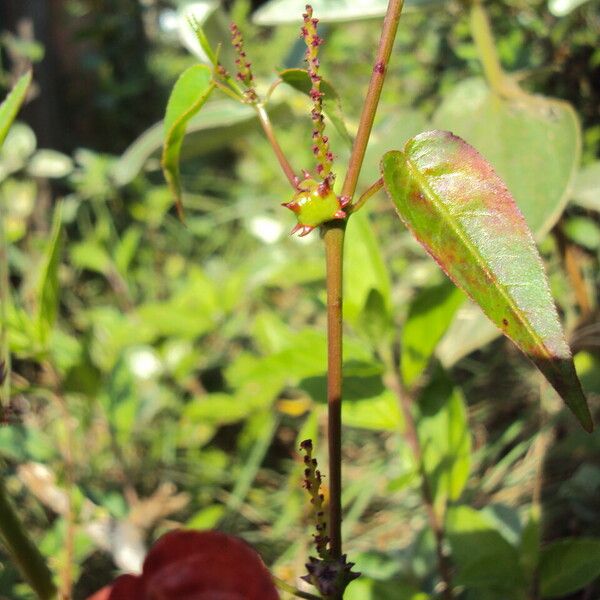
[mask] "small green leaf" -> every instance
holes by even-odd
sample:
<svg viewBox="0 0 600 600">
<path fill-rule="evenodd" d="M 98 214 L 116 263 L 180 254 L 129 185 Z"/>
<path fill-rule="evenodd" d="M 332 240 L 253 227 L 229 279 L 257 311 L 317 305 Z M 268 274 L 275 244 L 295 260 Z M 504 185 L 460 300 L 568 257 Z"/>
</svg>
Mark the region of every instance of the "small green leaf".
<svg viewBox="0 0 600 600">
<path fill-rule="evenodd" d="M 410 305 L 407 320 L 402 328 L 401 351 L 401 370 L 404 384 L 410 387 L 414 384 L 425 369 L 434 350 L 445 332 L 451 324 L 453 316 L 465 299 L 464 294 L 449 282 L 445 282 L 441 284 L 423 289 L 413 300 Z"/>
<path fill-rule="evenodd" d="M 179 156 L 188 121 L 197 113 L 206 101 L 214 87 L 211 69 L 204 65 L 196 65 L 189 68 L 179 77 L 172 91 L 168 102 L 164 121 L 165 135 L 162 158 L 162 165 L 165 177 L 174 196 L 179 216 L 183 216 L 179 167 Z"/>
<path fill-rule="evenodd" d="M 60 292 L 58 278 L 58 274 L 62 235 L 61 206 L 59 203 L 54 210 L 53 223 L 49 241 L 45 253 L 39 283 L 39 302 L 37 319 L 40 342 L 45 346 L 57 316 Z"/>
<path fill-rule="evenodd" d="M 385 187 L 401 219 L 457 286 L 469 294 L 488 316 L 539 368 L 576 416 L 586 430 L 592 431 L 593 423 L 557 313 L 534 241 L 525 221 L 505 185 L 481 155 L 464 141 L 448 132 L 430 131 L 419 135 L 407 142 L 403 152 L 393 151 L 385 154 L 382 163 Z"/>
<path fill-rule="evenodd" d="M 344 120 L 340 98 L 336 90 L 326 79 L 321 81 L 321 91 L 325 94 L 323 98 L 323 110 L 343 139 L 350 147 L 352 144 L 352 139 L 347 130 Z M 307 70 L 295 68 L 296 69 L 287 69 L 279 73 L 280 78 L 287 84 L 308 96 L 312 85 Z"/>
<path fill-rule="evenodd" d="M 558 598 L 577 591 L 600 576 L 600 539 L 591 539 L 580 538 L 574 539 L 561 540 L 550 544 L 542 550 L 539 573 L 541 598 Z"/>
<path fill-rule="evenodd" d="M 17 114 L 26 96 L 28 88 L 32 79 L 32 72 L 30 71 L 21 76 L 14 87 L 5 99 L 0 106 L 0 146 L 3 144 L 9 129 Z"/>
</svg>

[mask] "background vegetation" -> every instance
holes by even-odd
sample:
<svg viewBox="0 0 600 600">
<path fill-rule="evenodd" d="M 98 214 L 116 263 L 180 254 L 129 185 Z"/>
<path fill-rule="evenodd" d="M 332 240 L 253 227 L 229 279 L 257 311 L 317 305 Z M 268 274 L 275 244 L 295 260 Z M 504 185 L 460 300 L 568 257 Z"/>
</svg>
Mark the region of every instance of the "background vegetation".
<svg viewBox="0 0 600 600">
<path fill-rule="evenodd" d="M 187 222 L 178 222 L 160 169 L 161 119 L 169 90 L 180 71 L 198 60 L 181 41 L 183 3 L 156 0 L 65 0 L 56 3 L 10 0 L 0 6 L 2 66 L 0 81 L 6 92 L 26 64 L 34 62 L 35 91 L 0 153 L 0 199 L 12 289 L 2 291 L 13 368 L 11 408 L 0 431 L 0 448 L 6 485 L 28 527 L 58 575 L 60 588 L 82 599 L 123 570 L 138 568 L 147 543 L 176 523 L 237 533 L 253 544 L 279 577 L 294 582 L 310 552 L 310 525 L 297 446 L 308 436 L 322 455 L 325 385 L 324 261 L 316 233 L 300 240 L 286 235 L 294 220 L 279 204 L 290 199 L 286 183 L 250 111 L 226 99 L 213 99 L 192 123 L 182 166 Z M 390 367 L 403 355 L 402 376 L 417 398 L 415 414 L 437 512 L 445 519 L 461 599 L 564 598 L 593 599 L 600 591 L 600 434 L 585 434 L 521 355 L 489 329 L 398 223 L 391 205 L 381 194 L 349 222 L 345 307 L 348 324 L 345 352 L 345 549 L 364 576 L 348 588 L 348 598 L 418 600 L 435 597 L 437 570 L 434 541 L 419 492 L 419 475 L 389 377 Z M 377 158 L 431 124 L 456 130 L 499 166 L 534 229 L 590 401 L 597 414 L 600 319 L 597 311 L 600 191 L 600 7 L 597 2 L 500 0 L 487 3 L 501 61 L 527 91 L 571 102 L 581 127 L 564 104 L 545 103 L 536 118 L 473 116 L 483 74 L 464 5 L 451 1 L 414 2 L 403 17 L 362 182 L 364 187 L 377 179 Z M 323 27 L 322 72 L 337 88 L 350 134 L 355 128 L 380 28 L 378 19 L 345 21 L 343 8 Z M 270 19 L 240 0 L 212 10 L 205 30 L 227 50 L 227 21 L 233 17 L 243 29 L 257 78 L 266 89 L 280 67 L 303 66 L 297 22 L 268 27 L 255 22 Z M 269 106 L 282 144 L 297 169 L 312 165 L 307 98 L 279 85 Z M 0 596 L 13 599 L 32 597 L 8 559 L 1 560 Z M 328 127 L 339 158 L 349 151 L 341 136 Z"/>
</svg>

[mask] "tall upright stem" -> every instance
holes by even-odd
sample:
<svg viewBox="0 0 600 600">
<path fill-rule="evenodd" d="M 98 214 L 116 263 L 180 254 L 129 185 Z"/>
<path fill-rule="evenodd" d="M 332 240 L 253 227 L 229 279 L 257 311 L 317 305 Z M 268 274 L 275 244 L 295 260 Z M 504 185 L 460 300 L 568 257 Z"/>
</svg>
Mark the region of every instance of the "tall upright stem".
<svg viewBox="0 0 600 600">
<path fill-rule="evenodd" d="M 328 414 L 329 486 L 330 490 L 329 523 L 330 550 L 333 559 L 339 558 L 342 554 L 341 523 L 341 414 L 342 392 L 342 350 L 343 334 L 342 330 L 343 250 L 345 227 L 345 221 L 333 221 L 323 227 L 327 269 L 328 372 L 327 390 Z M 403 5 L 403 0 L 390 0 L 384 21 L 378 50 L 349 163 L 341 194 L 346 198 L 353 199 L 381 93 Z"/>
<path fill-rule="evenodd" d="M 329 223 L 325 226 L 324 239 L 326 256 L 327 298 L 327 333 L 328 361 L 327 374 L 328 427 L 329 477 L 329 523 L 330 551 L 333 558 L 339 558 L 342 553 L 341 526 L 341 420 L 342 385 L 342 347 L 343 337 L 342 324 L 343 244 L 345 229 L 345 221 L 337 220 Z"/>
<path fill-rule="evenodd" d="M 353 198 L 376 113 L 384 82 L 389 61 L 391 55 L 404 0 L 390 0 L 384 21 L 376 58 L 360 120 L 349 163 L 348 169 L 342 190 L 342 196 Z"/>
</svg>

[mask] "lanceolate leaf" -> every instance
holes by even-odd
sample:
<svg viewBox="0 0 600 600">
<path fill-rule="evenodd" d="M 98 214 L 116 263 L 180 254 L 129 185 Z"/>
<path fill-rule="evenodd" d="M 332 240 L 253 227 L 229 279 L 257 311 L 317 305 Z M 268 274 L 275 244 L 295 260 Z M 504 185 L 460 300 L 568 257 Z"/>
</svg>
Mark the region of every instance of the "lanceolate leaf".
<svg viewBox="0 0 600 600">
<path fill-rule="evenodd" d="M 18 80 L 14 87 L 0 106 L 0 146 L 1 146 L 18 111 L 25 98 L 29 86 L 32 78 L 32 73 L 29 71 Z"/>
<path fill-rule="evenodd" d="M 61 220 L 62 204 L 57 204 L 54 214 L 52 228 L 44 259 L 39 284 L 39 304 L 37 317 L 40 342 L 45 346 L 57 316 L 60 292 L 58 277 L 58 273 L 60 258 L 62 231 L 62 224 Z"/>
<path fill-rule="evenodd" d="M 167 106 L 164 123 L 165 129 L 165 139 L 163 147 L 162 162 L 165 177 L 174 196 L 180 218 L 183 214 L 179 167 L 179 157 L 182 143 L 188 121 L 199 111 L 214 88 L 211 69 L 204 65 L 196 65 L 187 69 L 178 79 L 171 93 Z"/>
<path fill-rule="evenodd" d="M 383 156 L 382 165 L 385 187 L 401 219 L 452 280 L 478 303 L 485 313 L 539 368 L 588 431 L 593 429 L 592 419 L 574 367 L 569 347 L 566 343 L 535 243 L 522 215 L 503 182 L 481 155 L 464 141 L 448 132 L 431 130 L 407 141 L 403 151 L 390 151 Z"/>
</svg>

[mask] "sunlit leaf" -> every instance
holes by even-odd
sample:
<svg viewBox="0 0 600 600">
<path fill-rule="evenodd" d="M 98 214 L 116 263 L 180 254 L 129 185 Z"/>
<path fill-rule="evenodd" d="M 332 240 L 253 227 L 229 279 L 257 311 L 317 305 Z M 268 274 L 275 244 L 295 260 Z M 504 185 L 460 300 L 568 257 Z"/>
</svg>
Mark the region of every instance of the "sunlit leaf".
<svg viewBox="0 0 600 600">
<path fill-rule="evenodd" d="M 388 4 L 387 0 L 314 0 L 310 3 L 313 8 L 315 16 L 324 22 L 343 22 L 382 17 L 386 14 Z M 301 15 L 305 10 L 306 0 L 270 0 L 259 8 L 253 15 L 253 21 L 260 25 L 276 25 L 290 23 L 301 23 Z M 405 0 L 404 6 L 405 10 L 429 7 L 442 4 L 448 0 Z"/>
<path fill-rule="evenodd" d="M 550 98 L 523 93 L 511 98 L 502 98 L 492 92 L 481 79 L 469 79 L 455 87 L 433 116 L 433 126 L 438 129 L 451 131 L 478 149 L 505 182 L 531 229 L 538 239 L 548 232 L 562 214 L 569 197 L 569 192 L 579 165 L 581 149 L 581 133 L 577 115 L 569 104 Z"/>
<path fill-rule="evenodd" d="M 30 71 L 21 76 L 11 91 L 0 106 L 0 146 L 3 144 L 9 129 L 17 114 L 26 96 L 28 88 L 32 79 L 32 72 Z"/>
<path fill-rule="evenodd" d="M 59 261 L 60 259 L 62 222 L 61 221 L 61 205 L 59 204 L 54 210 L 53 222 L 49 240 L 45 253 L 39 283 L 39 301 L 37 318 L 40 341 L 44 346 L 56 319 L 60 292 L 58 278 Z"/>
<path fill-rule="evenodd" d="M 542 551 L 539 571 L 541 598 L 559 598 L 575 592 L 600 576 L 600 539 L 589 539 L 582 538 L 576 539 L 559 540 L 546 546 Z"/>
<path fill-rule="evenodd" d="M 590 0 L 549 0 L 548 7 L 551 13 L 555 16 L 560 17 L 565 16 L 577 8 L 589 1 Z"/>
<path fill-rule="evenodd" d="M 593 424 L 573 363 L 535 244 L 525 221 L 505 185 L 482 156 L 464 141 L 448 132 L 434 131 L 418 135 L 407 143 L 403 152 L 395 151 L 385 154 L 382 163 L 385 187 L 401 218 L 413 234 L 456 284 L 470 295 L 486 314 L 539 368 L 577 417 L 584 428 L 591 431 Z"/>
<path fill-rule="evenodd" d="M 165 176 L 175 200 L 179 214 L 183 216 L 179 166 L 179 157 L 184 135 L 188 122 L 201 108 L 214 88 L 211 69 L 204 65 L 196 65 L 187 69 L 179 78 L 175 84 L 168 102 L 164 122 L 165 136 L 162 159 L 162 165 Z"/>
<path fill-rule="evenodd" d="M 401 370 L 404 384 L 410 387 L 415 382 L 425 369 L 431 356 L 442 336 L 449 326 L 456 311 L 465 299 L 464 294 L 449 282 L 445 282 L 436 286 L 424 288 L 412 301 L 410 305 L 407 320 L 402 328 L 401 351 Z"/>
<path fill-rule="evenodd" d="M 336 90 L 326 79 L 321 81 L 321 90 L 324 94 L 323 101 L 323 109 L 325 113 L 346 143 L 351 147 L 352 139 L 347 130 L 344 120 L 340 98 Z M 312 85 L 307 71 L 302 69 L 287 69 L 279 73 L 280 78 L 287 84 L 295 89 L 308 95 Z"/>
</svg>

